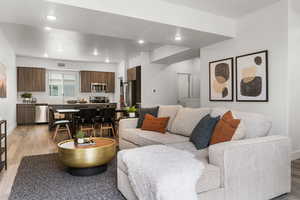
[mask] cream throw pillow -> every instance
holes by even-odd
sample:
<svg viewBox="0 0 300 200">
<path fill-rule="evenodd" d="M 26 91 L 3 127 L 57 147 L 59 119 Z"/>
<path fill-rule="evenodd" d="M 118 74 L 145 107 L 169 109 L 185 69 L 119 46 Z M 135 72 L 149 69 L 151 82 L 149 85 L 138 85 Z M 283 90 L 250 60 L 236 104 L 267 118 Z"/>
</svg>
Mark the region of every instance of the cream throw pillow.
<svg viewBox="0 0 300 200">
<path fill-rule="evenodd" d="M 233 136 L 231 140 L 241 140 L 245 138 L 246 136 L 246 128 L 244 123 L 242 119 L 240 119 L 240 123 Z M 237 119 L 236 115 L 233 112 L 232 114 L 235 119 Z"/>
<path fill-rule="evenodd" d="M 210 113 L 211 109 L 209 108 L 180 108 L 177 113 L 172 125 L 171 132 L 177 134 L 185 136 L 190 136 L 192 132 L 195 127 L 203 117 Z"/>
</svg>

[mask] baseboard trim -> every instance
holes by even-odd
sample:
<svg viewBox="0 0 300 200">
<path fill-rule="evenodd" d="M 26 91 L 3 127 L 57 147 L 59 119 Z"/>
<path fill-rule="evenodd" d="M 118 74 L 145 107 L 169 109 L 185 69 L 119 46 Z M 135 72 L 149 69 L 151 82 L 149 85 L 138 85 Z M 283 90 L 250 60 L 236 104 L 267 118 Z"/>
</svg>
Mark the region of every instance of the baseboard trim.
<svg viewBox="0 0 300 200">
<path fill-rule="evenodd" d="M 291 157 L 292 160 L 295 160 L 300 159 L 300 150 L 292 152 Z"/>
</svg>

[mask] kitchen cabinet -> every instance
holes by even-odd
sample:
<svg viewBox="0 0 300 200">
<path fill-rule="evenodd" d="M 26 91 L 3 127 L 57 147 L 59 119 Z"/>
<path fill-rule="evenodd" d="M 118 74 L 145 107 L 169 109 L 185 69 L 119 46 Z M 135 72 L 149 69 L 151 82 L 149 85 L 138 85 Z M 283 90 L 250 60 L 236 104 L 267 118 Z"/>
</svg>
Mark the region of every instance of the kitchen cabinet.
<svg viewBox="0 0 300 200">
<path fill-rule="evenodd" d="M 91 91 L 91 84 L 94 83 L 106 83 L 107 85 L 107 91 L 105 92 L 111 93 L 115 91 L 115 73 L 113 72 L 107 72 L 89 71 L 80 71 L 80 84 L 81 92 L 86 93 L 90 93 Z"/>
<path fill-rule="evenodd" d="M 35 122 L 35 105 L 33 104 L 17 104 L 17 124 L 19 125 L 23 125 L 34 124 Z"/>
<path fill-rule="evenodd" d="M 91 77 L 91 73 L 88 71 L 80 71 L 80 76 L 81 92 L 85 93 L 90 92 L 91 92 L 91 84 L 92 82 Z"/>
<path fill-rule="evenodd" d="M 19 67 L 17 69 L 17 90 L 20 92 L 45 92 L 46 90 L 46 70 L 43 68 L 20 67 Z"/>
<path fill-rule="evenodd" d="M 113 72 L 108 72 L 107 75 L 107 93 L 114 93 L 115 89 L 115 73 Z"/>
<path fill-rule="evenodd" d="M 127 80 L 130 81 L 136 80 L 137 76 L 136 77 L 137 71 L 137 67 L 133 67 L 135 68 L 131 68 L 127 70 Z"/>
</svg>

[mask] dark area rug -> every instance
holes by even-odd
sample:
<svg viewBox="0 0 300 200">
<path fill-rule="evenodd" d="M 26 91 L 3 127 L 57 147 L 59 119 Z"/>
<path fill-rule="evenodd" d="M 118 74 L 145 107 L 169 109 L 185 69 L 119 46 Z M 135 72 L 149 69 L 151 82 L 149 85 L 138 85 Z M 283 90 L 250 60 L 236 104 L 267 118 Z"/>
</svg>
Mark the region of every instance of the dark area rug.
<svg viewBox="0 0 300 200">
<path fill-rule="evenodd" d="M 43 155 L 24 157 L 19 167 L 12 189 L 9 200 L 84 200 L 126 200 L 117 189 L 117 178 L 116 160 L 114 160 L 110 163 L 106 172 L 98 175 L 86 177 L 75 177 L 66 172 L 66 168 L 59 162 L 57 154 L 50 154 L 46 155 Z"/>
</svg>

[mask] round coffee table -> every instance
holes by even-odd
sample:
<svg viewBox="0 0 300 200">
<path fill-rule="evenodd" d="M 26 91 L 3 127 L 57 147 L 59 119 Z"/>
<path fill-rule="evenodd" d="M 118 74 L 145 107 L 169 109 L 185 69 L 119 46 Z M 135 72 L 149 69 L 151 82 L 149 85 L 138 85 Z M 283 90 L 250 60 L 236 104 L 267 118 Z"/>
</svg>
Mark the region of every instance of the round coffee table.
<svg viewBox="0 0 300 200">
<path fill-rule="evenodd" d="M 73 175 L 78 176 L 89 176 L 104 172 L 107 168 L 107 164 L 113 159 L 116 154 L 116 142 L 114 139 L 104 138 L 92 138 L 96 144 L 84 146 L 79 146 L 75 144 L 74 140 L 67 140 L 59 143 L 58 146 L 59 159 L 60 159 L 62 163 L 68 167 L 68 172 Z"/>
</svg>

